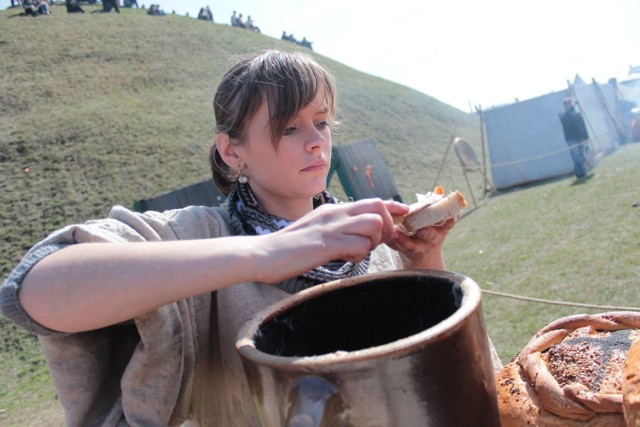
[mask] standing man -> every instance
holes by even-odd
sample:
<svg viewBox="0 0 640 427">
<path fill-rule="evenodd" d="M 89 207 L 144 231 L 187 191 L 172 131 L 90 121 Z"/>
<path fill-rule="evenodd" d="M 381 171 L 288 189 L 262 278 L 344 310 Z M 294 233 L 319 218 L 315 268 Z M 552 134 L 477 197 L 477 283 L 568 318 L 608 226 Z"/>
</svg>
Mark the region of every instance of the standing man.
<svg viewBox="0 0 640 427">
<path fill-rule="evenodd" d="M 559 115 L 563 128 L 565 140 L 569 147 L 571 156 L 575 167 L 575 174 L 578 179 L 582 178 L 586 175 L 585 160 L 585 144 L 589 137 L 583 117 L 575 108 L 575 104 L 572 97 L 566 97 L 563 102 L 565 111 Z"/>
</svg>

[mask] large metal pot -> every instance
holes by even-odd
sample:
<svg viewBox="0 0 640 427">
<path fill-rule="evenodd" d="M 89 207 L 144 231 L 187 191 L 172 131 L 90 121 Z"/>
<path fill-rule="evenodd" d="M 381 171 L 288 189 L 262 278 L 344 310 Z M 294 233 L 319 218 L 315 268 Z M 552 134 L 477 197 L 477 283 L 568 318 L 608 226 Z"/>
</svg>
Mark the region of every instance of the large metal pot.
<svg viewBox="0 0 640 427">
<path fill-rule="evenodd" d="M 262 424 L 266 427 L 295 426 L 399 426 L 493 427 L 500 426 L 489 340 L 484 327 L 481 309 L 481 290 L 474 281 L 462 275 L 445 271 L 418 270 L 379 273 L 326 283 L 291 296 L 260 312 L 240 330 L 236 343 Z"/>
</svg>

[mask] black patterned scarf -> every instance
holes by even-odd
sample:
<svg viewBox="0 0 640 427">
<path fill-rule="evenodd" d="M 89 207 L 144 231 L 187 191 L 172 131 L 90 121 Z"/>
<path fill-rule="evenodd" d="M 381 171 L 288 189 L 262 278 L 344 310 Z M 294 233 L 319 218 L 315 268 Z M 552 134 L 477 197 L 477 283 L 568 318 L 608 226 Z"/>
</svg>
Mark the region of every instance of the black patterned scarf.
<svg viewBox="0 0 640 427">
<path fill-rule="evenodd" d="M 230 193 L 225 204 L 231 219 L 231 226 L 236 234 L 247 235 L 255 235 L 268 234 L 279 230 L 291 224 L 290 220 L 267 214 L 255 198 L 248 183 L 238 183 L 236 189 Z M 319 284 L 334 280 L 361 275 L 367 272 L 369 264 L 370 254 L 363 261 L 356 263 L 340 260 L 332 261 L 325 265 L 317 267 L 310 271 L 301 275 L 276 284 L 278 288 L 292 294 Z M 325 190 L 313 197 L 313 209 L 325 203 L 341 203 Z"/>
</svg>

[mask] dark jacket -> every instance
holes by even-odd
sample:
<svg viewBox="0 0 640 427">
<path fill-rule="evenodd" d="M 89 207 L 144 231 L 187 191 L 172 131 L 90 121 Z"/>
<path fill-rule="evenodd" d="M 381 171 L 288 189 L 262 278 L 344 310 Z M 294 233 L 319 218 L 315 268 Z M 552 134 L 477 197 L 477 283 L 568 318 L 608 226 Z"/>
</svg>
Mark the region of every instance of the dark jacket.
<svg viewBox="0 0 640 427">
<path fill-rule="evenodd" d="M 589 138 L 583 117 L 580 113 L 576 111 L 574 107 L 561 114 L 560 118 L 563 128 L 565 139 L 567 141 L 576 141 L 580 142 Z"/>
</svg>

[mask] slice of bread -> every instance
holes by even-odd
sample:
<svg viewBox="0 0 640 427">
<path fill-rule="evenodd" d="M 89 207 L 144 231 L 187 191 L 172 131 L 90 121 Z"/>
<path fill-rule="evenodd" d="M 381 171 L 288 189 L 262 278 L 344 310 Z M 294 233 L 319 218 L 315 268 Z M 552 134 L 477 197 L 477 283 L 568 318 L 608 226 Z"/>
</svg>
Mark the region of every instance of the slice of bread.
<svg viewBox="0 0 640 427">
<path fill-rule="evenodd" d="M 436 187 L 433 192 L 428 193 L 425 195 L 419 195 L 419 200 L 410 206 L 410 211 L 406 216 L 398 218 L 396 221 L 400 226 L 401 231 L 410 236 L 415 234 L 419 230 L 425 227 L 433 225 L 440 225 L 449 219 L 457 217 L 467 205 L 467 202 L 462 194 L 458 191 L 452 192 L 447 195 L 445 195 L 441 187 Z"/>
</svg>

